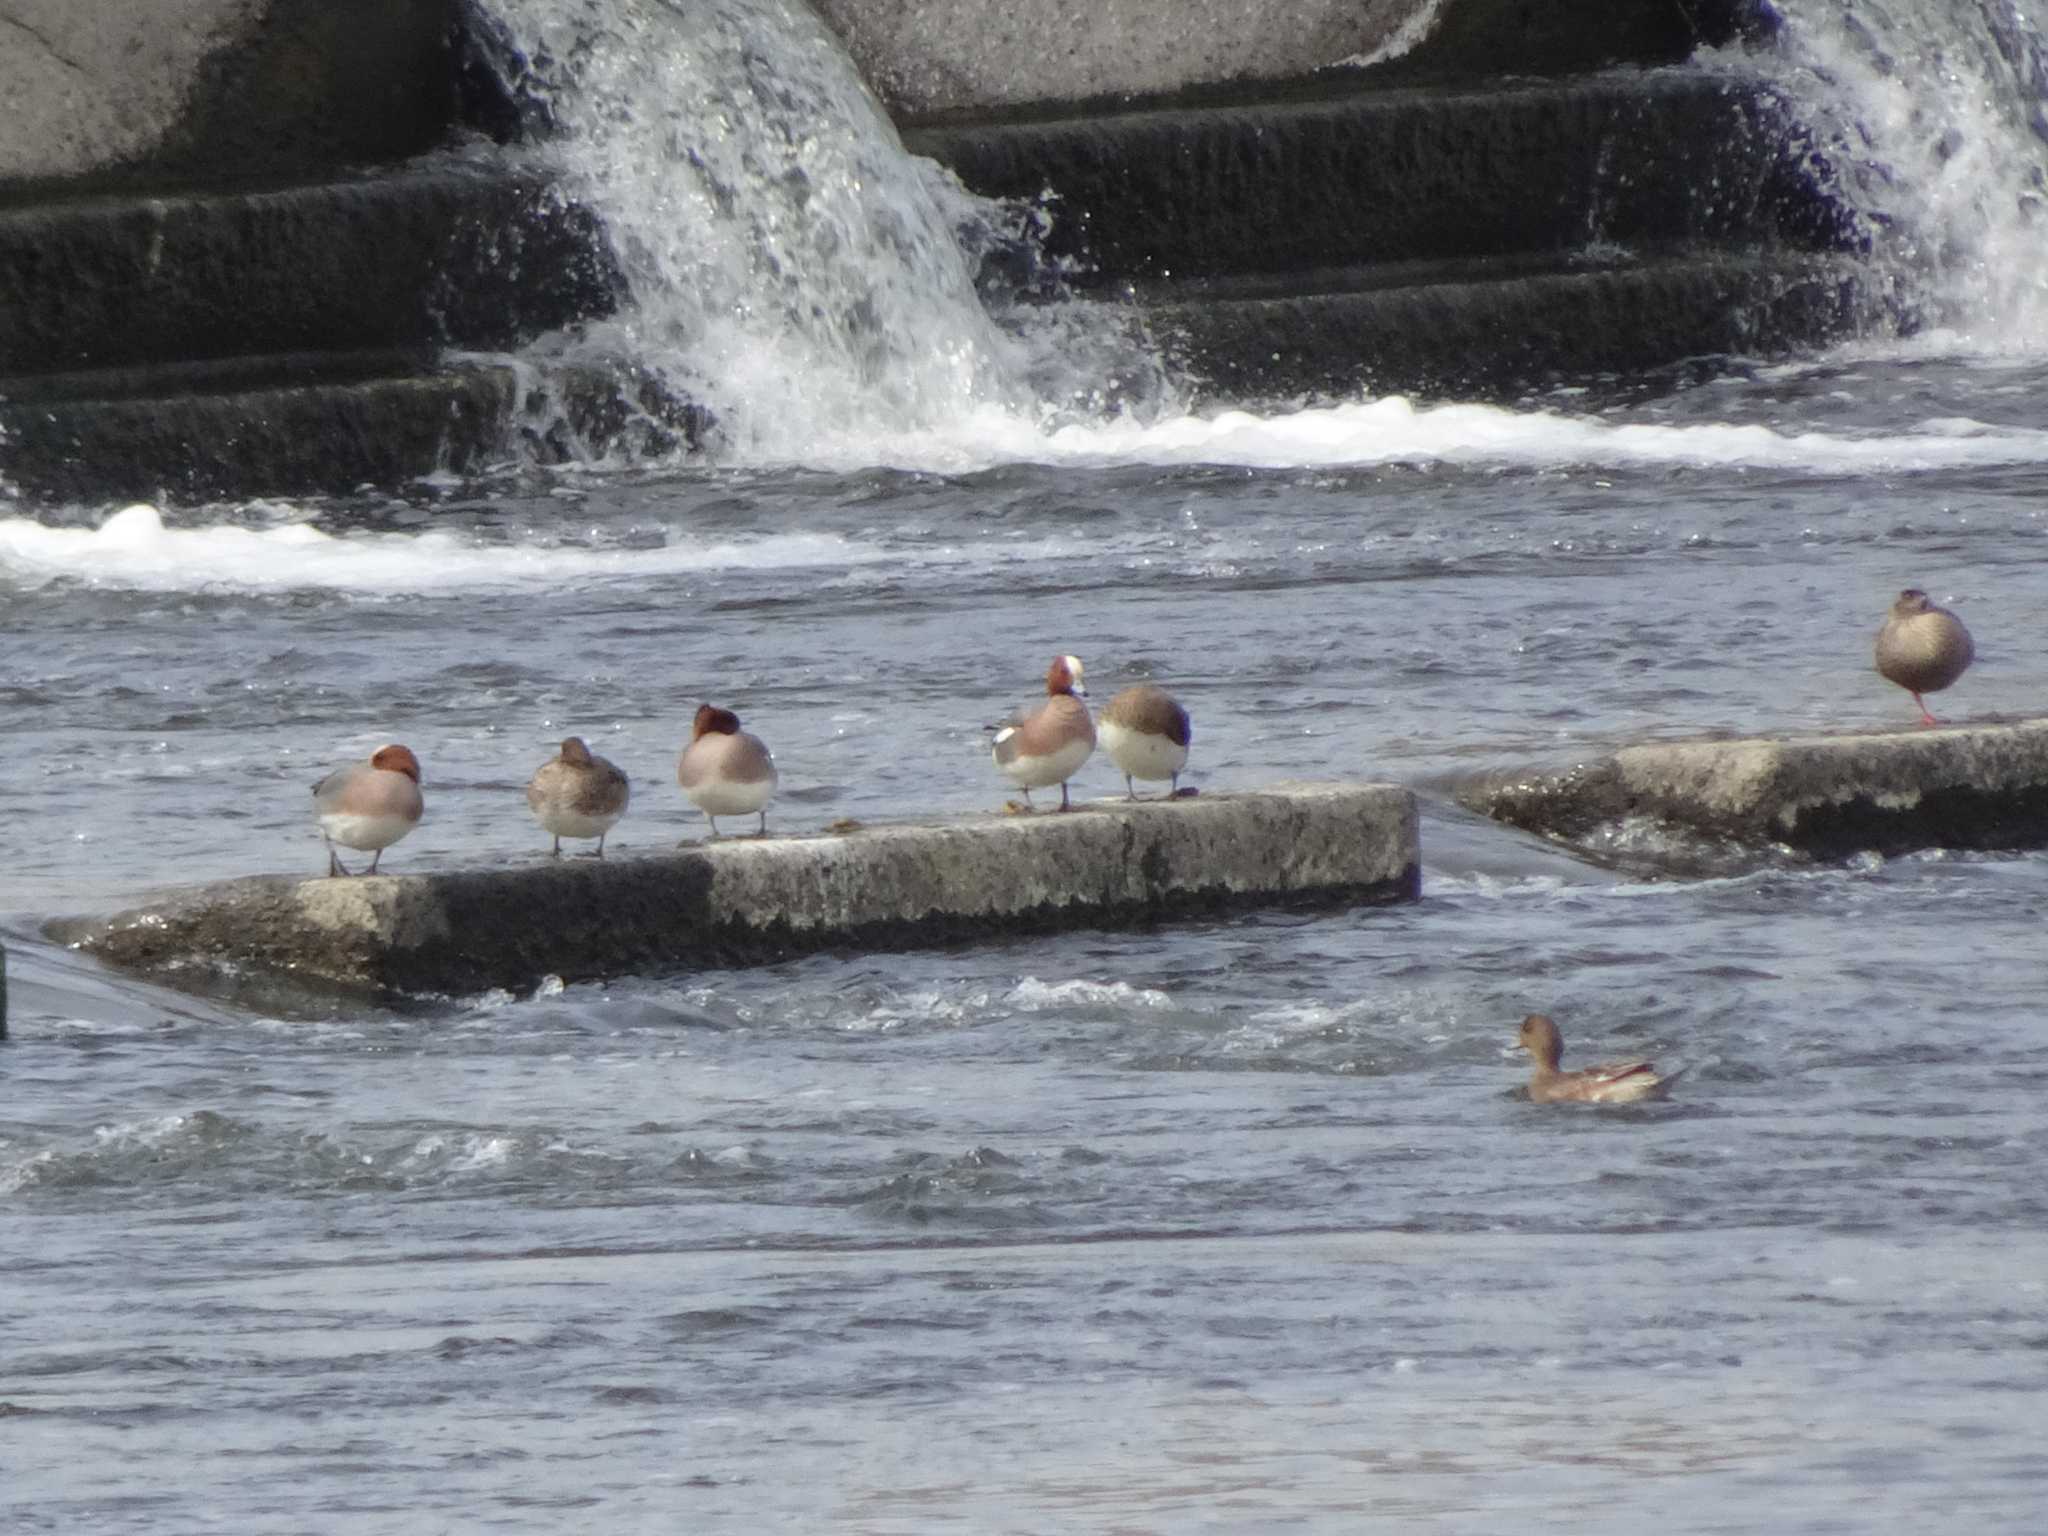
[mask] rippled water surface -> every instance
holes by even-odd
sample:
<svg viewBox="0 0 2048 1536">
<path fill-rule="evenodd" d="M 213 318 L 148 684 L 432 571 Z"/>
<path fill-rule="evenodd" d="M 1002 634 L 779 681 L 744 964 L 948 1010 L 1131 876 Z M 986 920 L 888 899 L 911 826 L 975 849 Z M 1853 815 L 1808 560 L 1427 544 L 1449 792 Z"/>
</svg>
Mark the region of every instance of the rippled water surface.
<svg viewBox="0 0 2048 1536">
<path fill-rule="evenodd" d="M 10 1529 L 1139 1531 L 1344 1529 L 1849 1530 L 1887 1522 L 2014 1532 L 2038 1527 L 2048 1342 L 2048 1045 L 2041 1007 L 2048 865 L 2039 854 L 1752 864 L 1694 883 L 1614 874 L 1456 812 L 1438 796 L 1448 777 L 1657 735 L 1909 726 L 1911 704 L 1870 672 L 1870 638 L 1893 591 L 1923 584 L 1974 626 L 1980 663 L 1937 707 L 1957 720 L 2040 712 L 2048 573 L 2048 372 L 1909 356 L 1820 363 L 1619 402 L 1570 396 L 1503 410 L 1386 403 L 1047 437 L 1038 463 L 592 475 L 337 504 L 0 516 L 1 706 L 13 751 L 4 824 L 13 1034 L 0 1052 L 0 1405 Z M 542 856 L 519 789 L 563 733 L 581 732 L 635 776 L 618 858 L 702 834 L 671 780 L 689 713 L 707 696 L 736 707 L 782 762 L 773 826 L 992 810 L 1002 799 L 980 731 L 1067 649 L 1083 655 L 1097 699 L 1140 676 L 1170 681 L 1195 713 L 1194 780 L 1216 790 L 1302 775 L 1392 777 L 1426 791 L 1424 898 L 1415 905 L 799 963 L 278 1019 L 113 977 L 38 940 L 39 922 L 183 879 L 322 867 L 305 788 L 328 766 L 402 739 L 426 764 L 427 823 L 389 854 L 397 871 Z M 1591 1114 L 1530 1106 L 1508 1038 L 1530 1007 L 1554 1010 L 1578 1059 L 1642 1052 L 1685 1070 L 1673 1103 Z M 1076 789 L 1121 788 L 1099 760 Z"/>
</svg>

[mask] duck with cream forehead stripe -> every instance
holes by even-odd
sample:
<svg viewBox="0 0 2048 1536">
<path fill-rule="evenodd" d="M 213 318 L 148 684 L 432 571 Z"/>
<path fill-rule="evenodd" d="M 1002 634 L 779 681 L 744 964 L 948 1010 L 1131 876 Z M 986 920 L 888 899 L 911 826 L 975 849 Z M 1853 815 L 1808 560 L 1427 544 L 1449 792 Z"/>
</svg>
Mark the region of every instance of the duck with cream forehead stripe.
<svg viewBox="0 0 2048 1536">
<path fill-rule="evenodd" d="M 997 769 L 1023 790 L 1026 810 L 1031 809 L 1030 790 L 1059 784 L 1062 795 L 1060 811 L 1071 809 L 1067 783 L 1092 754 L 1097 740 L 1094 723 L 1082 699 L 1086 697 L 1083 663 L 1077 656 L 1063 654 L 1054 658 L 1046 675 L 1047 700 L 1033 712 L 1019 712 L 995 728 L 991 755 Z"/>
</svg>

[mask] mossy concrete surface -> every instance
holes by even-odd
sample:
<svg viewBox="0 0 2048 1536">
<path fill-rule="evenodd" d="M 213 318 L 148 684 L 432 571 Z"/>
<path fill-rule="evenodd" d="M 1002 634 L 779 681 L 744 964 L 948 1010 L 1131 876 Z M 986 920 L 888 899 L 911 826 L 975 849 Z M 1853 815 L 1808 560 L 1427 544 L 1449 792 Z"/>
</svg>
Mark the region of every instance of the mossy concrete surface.
<svg viewBox="0 0 2048 1536">
<path fill-rule="evenodd" d="M 1784 845 L 1810 856 L 1835 859 L 1870 850 L 1887 855 L 1929 848 L 2020 849 L 2048 846 L 2048 719 L 1875 734 L 1684 742 L 1638 745 L 1566 770 L 1487 776 L 1462 783 L 1454 792 L 1462 803 L 1498 820 L 1559 839 L 1579 841 L 1631 818 L 1652 817 L 1709 838 L 1758 845 Z"/>
<path fill-rule="evenodd" d="M 80 181 L 104 184 L 289 177 L 420 153 L 441 142 L 458 108 L 457 52 L 462 16 L 455 0 L 0 0 L 0 200 L 14 191 Z"/>
<path fill-rule="evenodd" d="M 1414 899 L 1420 890 L 1417 815 L 1413 793 L 1387 784 L 1309 784 L 1177 800 L 1099 801 L 1071 812 L 882 825 L 832 835 L 718 841 L 655 858 L 551 861 L 490 869 L 348 878 L 251 877 L 174 892 L 111 918 L 53 921 L 48 934 L 121 966 L 200 988 L 239 985 L 254 977 L 369 997 L 532 988 L 550 974 L 571 981 L 773 959 L 820 949 L 898 949 L 1036 932 L 1115 926 L 1273 903 L 1373 903 Z"/>
</svg>

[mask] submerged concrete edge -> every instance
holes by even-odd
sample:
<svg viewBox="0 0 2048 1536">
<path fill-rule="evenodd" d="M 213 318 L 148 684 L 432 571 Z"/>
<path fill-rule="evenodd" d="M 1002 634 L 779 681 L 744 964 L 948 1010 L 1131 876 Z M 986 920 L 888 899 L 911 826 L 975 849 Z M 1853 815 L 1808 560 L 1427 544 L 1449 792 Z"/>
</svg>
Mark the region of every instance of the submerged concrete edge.
<svg viewBox="0 0 2048 1536">
<path fill-rule="evenodd" d="M 1863 734 L 1674 742 L 1633 746 L 1566 769 L 1480 776 L 1453 787 L 1458 802 L 1502 822 L 1570 842 L 1635 817 L 1650 817 L 1713 839 L 1757 845 L 1783 845 L 1813 857 L 1840 858 L 1869 850 L 1888 855 L 1930 848 L 2027 849 L 2048 846 L 2048 719 Z"/>
<path fill-rule="evenodd" d="M 340 879 L 257 876 L 177 891 L 108 919 L 57 919 L 45 933 L 121 967 L 208 989 L 258 978 L 368 996 L 531 989 L 550 975 L 577 982 L 705 964 L 749 964 L 834 948 L 895 950 L 1030 933 L 1119 926 L 1274 903 L 1368 904 L 1416 899 L 1420 882 L 1417 802 L 1411 790 L 1388 784 L 1304 784 L 1179 800 L 1097 801 L 1070 813 L 872 826 L 841 835 L 719 841 L 652 858 L 552 862 L 498 868 Z"/>
</svg>

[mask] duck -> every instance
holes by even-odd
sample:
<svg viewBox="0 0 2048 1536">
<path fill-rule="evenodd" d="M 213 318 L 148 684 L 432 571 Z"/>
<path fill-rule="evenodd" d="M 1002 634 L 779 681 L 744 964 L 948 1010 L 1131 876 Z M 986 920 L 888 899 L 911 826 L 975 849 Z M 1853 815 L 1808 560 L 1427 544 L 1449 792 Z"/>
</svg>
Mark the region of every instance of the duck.
<svg viewBox="0 0 2048 1536">
<path fill-rule="evenodd" d="M 676 778 L 688 799 L 708 817 L 712 839 L 718 839 L 716 816 L 757 814 L 760 819 L 756 836 L 765 836 L 765 808 L 777 788 L 779 776 L 770 751 L 760 738 L 741 729 L 740 718 L 733 711 L 705 703 L 695 712 L 691 741 L 679 758 Z"/>
<path fill-rule="evenodd" d="M 1958 680 L 1974 659 L 1973 641 L 1958 615 L 1933 603 L 1922 589 L 1906 588 L 1896 597 L 1878 634 L 1875 647 L 1875 667 L 1884 678 L 1907 690 L 1920 710 L 1922 726 L 1938 725 L 1921 696 L 1948 688 Z"/>
<path fill-rule="evenodd" d="M 991 755 L 996 768 L 1023 790 L 1026 810 L 1032 809 L 1030 793 L 1033 788 L 1061 787 L 1061 812 L 1071 809 L 1067 782 L 1091 756 L 1096 743 L 1095 725 L 1083 701 L 1086 697 L 1083 662 L 1074 655 L 1055 656 L 1046 675 L 1047 701 L 1029 714 L 1020 711 L 995 729 Z"/>
<path fill-rule="evenodd" d="M 627 775 L 608 759 L 592 754 L 582 738 L 572 736 L 561 741 L 558 755 L 540 765 L 526 788 L 526 801 L 543 830 L 553 835 L 552 857 L 561 857 L 561 838 L 598 839 L 594 857 L 602 859 L 606 835 L 626 812 L 631 794 Z"/>
<path fill-rule="evenodd" d="M 1124 773 L 1130 799 L 1137 800 L 1134 781 L 1171 781 L 1170 797 L 1179 795 L 1178 774 L 1185 767 L 1192 738 L 1188 713 L 1166 689 L 1146 683 L 1128 687 L 1116 694 L 1102 712 L 1098 727 L 1101 743 L 1117 767 Z"/>
<path fill-rule="evenodd" d="M 367 761 L 338 768 L 313 785 L 315 814 L 329 853 L 329 877 L 353 874 L 341 862 L 335 850 L 336 844 L 358 851 L 371 851 L 373 856 L 366 873 L 376 874 L 382 851 L 407 835 L 419 822 L 424 812 L 420 764 L 415 754 L 405 745 L 389 744 L 378 748 Z"/>
<path fill-rule="evenodd" d="M 1677 1074 L 1660 1075 L 1652 1062 L 1641 1060 L 1611 1063 L 1570 1071 L 1559 1070 L 1564 1042 L 1553 1018 L 1539 1013 L 1526 1016 L 1519 1029 L 1518 1044 L 1533 1056 L 1535 1064 L 1528 1086 L 1528 1097 L 1534 1102 L 1630 1103 L 1664 1096 Z"/>
</svg>

